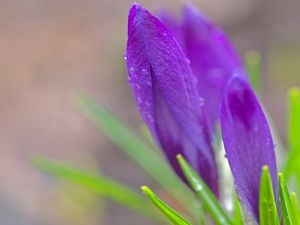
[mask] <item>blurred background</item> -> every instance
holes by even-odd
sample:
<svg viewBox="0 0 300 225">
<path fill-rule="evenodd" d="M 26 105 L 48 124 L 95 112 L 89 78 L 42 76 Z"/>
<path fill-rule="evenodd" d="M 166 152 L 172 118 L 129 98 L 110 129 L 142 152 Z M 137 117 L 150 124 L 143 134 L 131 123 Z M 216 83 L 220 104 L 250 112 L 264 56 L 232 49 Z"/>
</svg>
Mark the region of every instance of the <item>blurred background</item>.
<svg viewBox="0 0 300 225">
<path fill-rule="evenodd" d="M 141 122 L 127 86 L 123 55 L 125 47 L 127 27 L 127 13 L 132 1 L 122 0 L 60 0 L 0 0 L 0 160 L 0 225 L 92 225 L 97 224 L 106 225 L 137 224 L 150 225 L 154 223 L 113 203 L 105 201 L 77 186 L 64 183 L 57 182 L 32 167 L 29 162 L 31 154 L 40 154 L 51 158 L 63 160 L 79 167 L 97 170 L 106 175 L 136 187 L 145 184 L 155 186 L 146 174 L 124 155 L 110 142 L 69 103 L 68 95 L 80 91 L 88 94 L 106 106 L 134 129 L 138 129 Z M 263 99 L 283 139 L 285 131 L 285 98 L 287 88 L 293 85 L 300 85 L 300 0 L 193 0 L 195 5 L 216 23 L 224 27 L 242 56 L 247 50 L 258 49 L 263 55 Z M 175 0 L 155 0 L 151 1 L 141 0 L 141 3 L 153 12 L 160 6 L 171 8 L 174 12 L 178 12 L 183 1 Z"/>
</svg>

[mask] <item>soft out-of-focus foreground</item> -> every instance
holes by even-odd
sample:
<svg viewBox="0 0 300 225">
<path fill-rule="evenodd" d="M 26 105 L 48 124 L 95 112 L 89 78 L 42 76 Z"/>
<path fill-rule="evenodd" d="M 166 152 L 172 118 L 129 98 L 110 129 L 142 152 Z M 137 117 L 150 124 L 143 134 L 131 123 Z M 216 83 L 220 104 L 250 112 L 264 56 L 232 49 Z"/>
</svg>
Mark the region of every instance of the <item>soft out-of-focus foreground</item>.
<svg viewBox="0 0 300 225">
<path fill-rule="evenodd" d="M 84 92 L 94 97 L 134 128 L 138 129 L 141 122 L 131 97 L 126 81 L 126 74 L 123 57 L 127 33 L 127 13 L 132 1 L 102 0 L 71 1 L 29 0 L 1 0 L 0 5 L 0 95 L 1 102 L 0 115 L 0 225 L 17 225 L 58 224 L 62 225 L 125 224 L 153 224 L 153 223 L 110 202 L 103 201 L 95 195 L 79 187 L 62 182 L 56 182 L 50 177 L 31 167 L 29 160 L 32 154 L 38 154 L 68 162 L 79 167 L 95 170 L 136 187 L 145 184 L 154 186 L 148 176 L 138 168 L 110 142 L 70 104 L 68 97 L 75 92 Z M 251 49 L 258 49 L 263 55 L 263 100 L 284 139 L 285 128 L 285 92 L 289 86 L 300 85 L 300 28 L 300 1 L 292 0 L 281 1 L 277 0 L 196 0 L 191 1 L 217 23 L 224 27 L 241 54 Z M 182 2 L 173 0 L 153 1 L 139 1 L 153 12 L 160 6 L 170 7 L 177 13 Z"/>
</svg>

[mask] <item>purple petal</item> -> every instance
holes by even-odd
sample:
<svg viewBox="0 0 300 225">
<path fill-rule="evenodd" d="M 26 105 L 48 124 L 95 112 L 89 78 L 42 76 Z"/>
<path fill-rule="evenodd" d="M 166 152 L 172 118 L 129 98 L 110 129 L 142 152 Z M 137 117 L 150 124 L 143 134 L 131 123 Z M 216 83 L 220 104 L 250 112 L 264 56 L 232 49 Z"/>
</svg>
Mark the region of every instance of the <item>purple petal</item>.
<svg viewBox="0 0 300 225">
<path fill-rule="evenodd" d="M 129 82 L 142 116 L 145 122 L 148 126 L 154 137 L 163 149 L 171 164 L 178 174 L 182 176 L 176 160 L 176 154 L 180 153 L 184 155 L 217 195 L 217 171 L 210 139 L 208 135 L 206 121 L 199 98 L 190 67 L 184 54 L 171 33 L 159 20 L 138 4 L 134 4 L 130 10 L 128 22 L 128 37 L 126 53 L 128 76 Z"/>
<path fill-rule="evenodd" d="M 259 203 L 258 199 L 261 169 L 265 164 L 269 167 L 274 189 L 274 193 L 277 193 L 277 173 L 274 146 L 268 123 L 260 105 L 255 95 L 248 82 L 243 76 L 234 76 L 229 81 L 226 87 L 221 109 L 221 127 L 224 145 L 228 159 L 234 178 L 239 197 L 243 204 L 258 221 L 259 217 Z"/>
<path fill-rule="evenodd" d="M 182 21 L 181 21 L 172 14 L 173 13 L 166 9 L 160 9 L 157 13 L 157 15 L 160 20 L 170 31 L 175 36 L 176 40 L 179 44 L 183 50 L 184 44 L 183 45 L 185 36 L 181 26 Z"/>
<path fill-rule="evenodd" d="M 183 19 L 180 25 L 171 15 L 165 12 L 160 14 L 163 22 L 175 35 L 190 61 L 193 72 L 198 82 L 198 86 L 201 97 L 204 99 L 205 110 L 209 120 L 210 130 L 213 131 L 215 127 L 216 122 L 219 118 L 220 104 L 225 85 L 228 79 L 234 74 L 243 70 L 243 66 L 240 59 L 234 49 L 226 35 L 221 29 L 213 24 L 192 6 L 186 5 L 183 9 Z"/>
</svg>

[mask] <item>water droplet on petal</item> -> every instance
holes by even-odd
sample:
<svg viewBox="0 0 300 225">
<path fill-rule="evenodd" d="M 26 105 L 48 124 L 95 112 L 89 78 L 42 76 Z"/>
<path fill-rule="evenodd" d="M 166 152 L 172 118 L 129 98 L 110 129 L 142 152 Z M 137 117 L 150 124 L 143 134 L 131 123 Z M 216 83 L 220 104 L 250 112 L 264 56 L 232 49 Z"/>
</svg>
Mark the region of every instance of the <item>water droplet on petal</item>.
<svg viewBox="0 0 300 225">
<path fill-rule="evenodd" d="M 145 69 L 141 69 L 143 70 L 141 71 L 142 75 L 147 75 L 148 73 L 149 72 Z"/>
<path fill-rule="evenodd" d="M 141 86 L 138 84 L 136 84 L 136 89 L 139 90 L 141 89 Z"/>
<path fill-rule="evenodd" d="M 200 97 L 198 100 L 201 107 L 202 106 L 206 103 L 205 102 L 204 98 Z"/>
<path fill-rule="evenodd" d="M 152 116 L 153 115 L 148 114 L 150 115 L 147 116 L 149 121 L 152 122 L 154 122 L 154 120 Z"/>
</svg>

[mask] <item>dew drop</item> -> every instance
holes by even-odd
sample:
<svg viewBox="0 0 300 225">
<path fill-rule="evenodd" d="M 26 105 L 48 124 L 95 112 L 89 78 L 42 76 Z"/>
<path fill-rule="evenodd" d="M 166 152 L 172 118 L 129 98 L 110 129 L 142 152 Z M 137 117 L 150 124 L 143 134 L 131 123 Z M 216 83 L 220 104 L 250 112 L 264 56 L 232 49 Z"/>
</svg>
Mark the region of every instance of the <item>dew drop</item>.
<svg viewBox="0 0 300 225">
<path fill-rule="evenodd" d="M 149 72 L 145 69 L 141 69 L 143 70 L 141 71 L 142 75 L 147 75 L 148 73 Z"/>
<path fill-rule="evenodd" d="M 202 106 L 205 104 L 204 98 L 200 97 L 198 100 L 201 107 Z"/>
<path fill-rule="evenodd" d="M 148 82 L 147 80 L 147 84 L 146 82 L 147 86 L 152 86 L 152 82 L 149 80 Z"/>
<path fill-rule="evenodd" d="M 136 89 L 139 90 L 141 89 L 141 86 L 138 84 L 136 84 Z"/>
<path fill-rule="evenodd" d="M 187 64 L 190 64 L 192 62 L 187 58 L 185 59 Z"/>
<path fill-rule="evenodd" d="M 149 114 L 147 117 L 150 122 L 154 122 L 154 120 L 152 116 L 152 115 Z"/>
<path fill-rule="evenodd" d="M 203 189 L 201 185 L 198 185 L 195 187 L 196 191 L 202 191 L 202 189 Z"/>
</svg>

